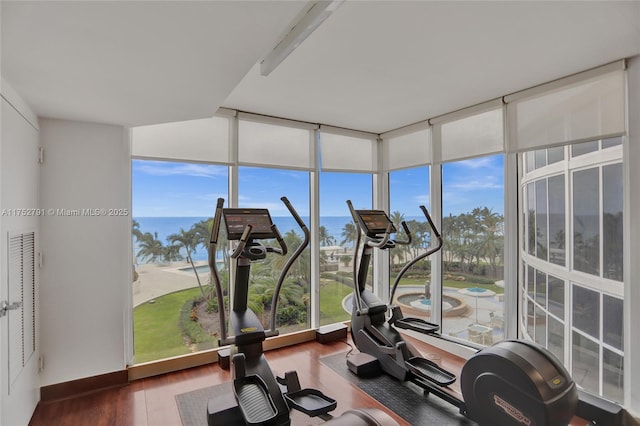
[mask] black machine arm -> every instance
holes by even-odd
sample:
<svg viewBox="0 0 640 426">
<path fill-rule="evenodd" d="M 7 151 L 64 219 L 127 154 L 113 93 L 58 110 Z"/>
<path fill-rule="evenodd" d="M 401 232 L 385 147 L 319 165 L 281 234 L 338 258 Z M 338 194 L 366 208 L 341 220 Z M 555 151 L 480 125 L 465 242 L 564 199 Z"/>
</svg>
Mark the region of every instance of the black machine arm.
<svg viewBox="0 0 640 426">
<path fill-rule="evenodd" d="M 274 290 L 271 307 L 270 328 L 266 333 L 267 337 L 274 336 L 278 334 L 276 327 L 277 305 L 280 291 L 289 270 L 293 264 L 306 248 L 310 240 L 310 231 L 300 217 L 288 199 L 284 195 L 281 199 L 301 229 L 304 235 L 304 240 L 287 261 L 283 269 L 280 274 L 276 287 Z M 287 251 L 286 246 L 278 231 L 276 233 L 277 238 L 284 250 L 283 256 Z"/>
<path fill-rule="evenodd" d="M 245 227 L 241 237 L 238 245 L 231 255 L 231 258 L 236 259 L 241 255 L 245 248 L 247 243 L 249 242 L 250 237 L 253 226 L 250 224 Z"/>
<path fill-rule="evenodd" d="M 415 264 L 419 261 L 425 258 L 438 251 L 442 248 L 443 244 L 443 240 L 441 235 L 437 229 L 428 212 L 426 208 L 422 204 L 420 208 L 427 219 L 430 227 L 437 240 L 437 245 L 424 253 L 418 256 L 403 267 L 397 275 L 391 290 L 389 298 L 390 303 L 392 303 L 397 287 L 401 279 L 406 272 L 408 270 Z"/>
<path fill-rule="evenodd" d="M 407 240 L 402 240 L 402 241 L 395 239 L 395 243 L 399 245 L 409 245 L 412 241 L 412 236 L 410 231 L 406 223 L 406 221 L 402 221 L 401 224 L 407 236 Z"/>
<path fill-rule="evenodd" d="M 357 215 L 350 199 L 346 201 L 353 220 L 356 227 L 357 231 L 356 243 L 354 248 L 353 263 L 353 279 L 354 291 L 353 295 L 355 303 L 355 311 L 358 316 L 367 314 L 369 310 L 362 308 L 362 303 L 360 297 L 360 293 L 357 288 L 358 284 L 357 278 L 358 276 L 357 262 L 358 254 L 358 250 L 360 245 L 361 235 L 361 231 L 358 222 Z"/>
<path fill-rule="evenodd" d="M 278 254 L 282 256 L 286 255 L 288 251 L 286 244 L 276 225 L 274 223 L 271 227 L 272 232 L 275 236 L 276 240 L 280 246 L 280 248 L 274 247 L 266 247 L 267 252 L 270 252 Z"/>
<path fill-rule="evenodd" d="M 216 257 L 218 238 L 222 213 L 224 202 L 224 198 L 218 198 L 211 233 L 209 245 L 208 260 L 209 265 L 216 289 L 216 293 L 218 301 L 219 309 L 218 309 L 220 324 L 220 340 L 224 342 L 227 338 L 226 323 L 225 319 L 223 294 L 220 279 L 216 265 Z"/>
</svg>

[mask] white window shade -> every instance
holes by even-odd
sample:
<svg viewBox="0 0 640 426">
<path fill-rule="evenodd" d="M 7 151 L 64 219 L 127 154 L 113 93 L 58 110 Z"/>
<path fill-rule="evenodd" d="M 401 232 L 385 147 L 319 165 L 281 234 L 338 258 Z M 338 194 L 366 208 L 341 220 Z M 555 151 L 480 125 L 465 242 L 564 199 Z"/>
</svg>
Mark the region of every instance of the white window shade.
<svg viewBox="0 0 640 426">
<path fill-rule="evenodd" d="M 390 171 L 430 164 L 431 160 L 431 131 L 427 123 L 417 126 L 388 133 L 382 135 L 383 143 L 383 170 Z"/>
<path fill-rule="evenodd" d="M 313 168 L 313 131 L 308 129 L 251 121 L 240 120 L 238 126 L 238 162 L 245 165 L 272 166 L 278 166 L 309 170 Z"/>
<path fill-rule="evenodd" d="M 375 136 L 361 135 L 341 133 L 336 133 L 328 131 L 322 125 L 320 138 L 321 156 L 321 166 L 323 171 L 364 172 L 377 172 L 377 139 Z"/>
<path fill-rule="evenodd" d="M 561 144 L 572 143 L 620 135 L 625 132 L 625 83 L 622 68 L 614 71 L 587 78 L 574 77 L 562 85 L 557 84 L 529 92 L 520 98 L 508 103 L 507 108 L 509 124 L 509 151 L 513 152 L 529 150 Z"/>
<path fill-rule="evenodd" d="M 503 152 L 504 148 L 503 113 L 501 107 L 469 116 L 440 124 L 440 158 L 442 162 L 450 161 Z"/>
<path fill-rule="evenodd" d="M 222 117 L 213 117 L 211 118 L 137 127 L 132 129 L 132 157 L 141 158 L 223 163 L 228 164 L 230 160 L 229 155 L 229 119 Z"/>
</svg>

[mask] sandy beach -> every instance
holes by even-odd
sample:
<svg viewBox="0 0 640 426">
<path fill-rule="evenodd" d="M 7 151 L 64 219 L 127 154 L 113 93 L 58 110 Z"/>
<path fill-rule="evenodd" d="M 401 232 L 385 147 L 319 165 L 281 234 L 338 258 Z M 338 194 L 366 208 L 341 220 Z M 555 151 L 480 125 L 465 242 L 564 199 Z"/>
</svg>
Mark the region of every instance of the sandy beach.
<svg viewBox="0 0 640 426">
<path fill-rule="evenodd" d="M 180 290 L 196 287 L 198 284 L 194 274 L 189 263 L 185 261 L 180 262 L 174 262 L 167 264 L 142 264 L 135 266 L 138 273 L 138 280 L 133 283 L 133 303 L 134 307 L 160 296 Z M 209 273 L 201 273 L 200 278 L 202 285 L 208 284 L 209 277 Z M 197 262 L 195 266 L 204 266 L 207 262 Z"/>
</svg>

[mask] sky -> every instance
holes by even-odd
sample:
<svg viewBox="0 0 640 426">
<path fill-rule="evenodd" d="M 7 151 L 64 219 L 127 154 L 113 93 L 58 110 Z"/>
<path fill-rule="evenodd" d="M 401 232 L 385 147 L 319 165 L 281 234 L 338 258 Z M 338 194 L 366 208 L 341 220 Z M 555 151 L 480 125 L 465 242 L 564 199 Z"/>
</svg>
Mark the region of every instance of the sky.
<svg viewBox="0 0 640 426">
<path fill-rule="evenodd" d="M 227 166 L 143 160 L 132 160 L 132 195 L 133 217 L 209 217 L 213 215 L 217 199 L 221 197 L 227 199 Z M 445 216 L 469 212 L 474 208 L 487 206 L 497 213 L 503 214 L 503 155 L 498 155 L 443 164 L 443 209 Z M 289 216 L 288 212 L 280 200 L 281 196 L 286 195 L 301 216 L 309 216 L 308 190 L 309 186 L 309 172 L 302 171 L 249 167 L 239 167 L 239 202 L 241 206 L 261 208 L 269 208 L 272 216 Z M 320 173 L 320 216 L 349 216 L 346 200 L 351 199 L 355 208 L 371 208 L 371 175 L 354 173 Z M 421 216 L 418 205 L 429 207 L 429 179 L 428 166 L 416 168 L 392 172 L 390 176 L 391 211 L 400 211 L 409 216 Z"/>
</svg>

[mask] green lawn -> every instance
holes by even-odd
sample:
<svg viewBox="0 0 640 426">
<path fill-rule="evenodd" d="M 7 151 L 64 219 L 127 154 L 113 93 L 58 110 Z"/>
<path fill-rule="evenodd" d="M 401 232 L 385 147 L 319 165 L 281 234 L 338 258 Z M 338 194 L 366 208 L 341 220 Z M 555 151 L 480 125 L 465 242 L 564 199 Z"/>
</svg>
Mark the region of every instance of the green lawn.
<svg viewBox="0 0 640 426">
<path fill-rule="evenodd" d="M 134 335 L 135 357 L 136 363 L 140 363 L 190 353 L 190 348 L 184 343 L 182 331 L 179 322 L 180 311 L 186 300 L 192 299 L 201 293 L 198 287 L 172 293 L 156 298 L 154 303 L 145 303 L 134 308 Z M 351 286 L 327 279 L 322 279 L 320 287 L 320 321 L 322 325 L 349 320 L 351 315 L 342 309 L 342 299 L 353 292 Z M 448 287 L 464 288 L 476 285 L 470 281 L 460 281 L 446 280 L 444 285 Z M 401 280 L 400 285 L 424 285 L 424 279 L 413 278 Z M 505 289 L 492 285 L 478 285 L 498 293 L 503 293 Z"/>
<path fill-rule="evenodd" d="M 140 363 L 190 353 L 190 348 L 184 344 L 182 331 L 179 324 L 180 311 L 186 300 L 196 297 L 201 293 L 197 287 L 172 293 L 156 298 L 154 303 L 145 303 L 136 307 L 134 311 L 134 340 L 135 362 Z M 322 280 L 320 291 L 321 305 L 321 324 L 328 324 L 350 319 L 350 315 L 342 309 L 342 299 L 353 291 L 350 287 L 331 280 Z"/>
<path fill-rule="evenodd" d="M 342 299 L 353 292 L 351 287 L 332 280 L 321 279 L 320 290 L 320 324 L 323 325 L 348 320 L 350 319 L 350 314 L 344 311 L 342 307 Z"/>
<path fill-rule="evenodd" d="M 201 293 L 197 287 L 172 293 L 156 298 L 154 303 L 145 303 L 134 308 L 134 338 L 135 362 L 140 363 L 190 353 L 191 351 L 184 343 L 179 322 L 180 311 L 186 300 L 196 297 Z"/>
</svg>

